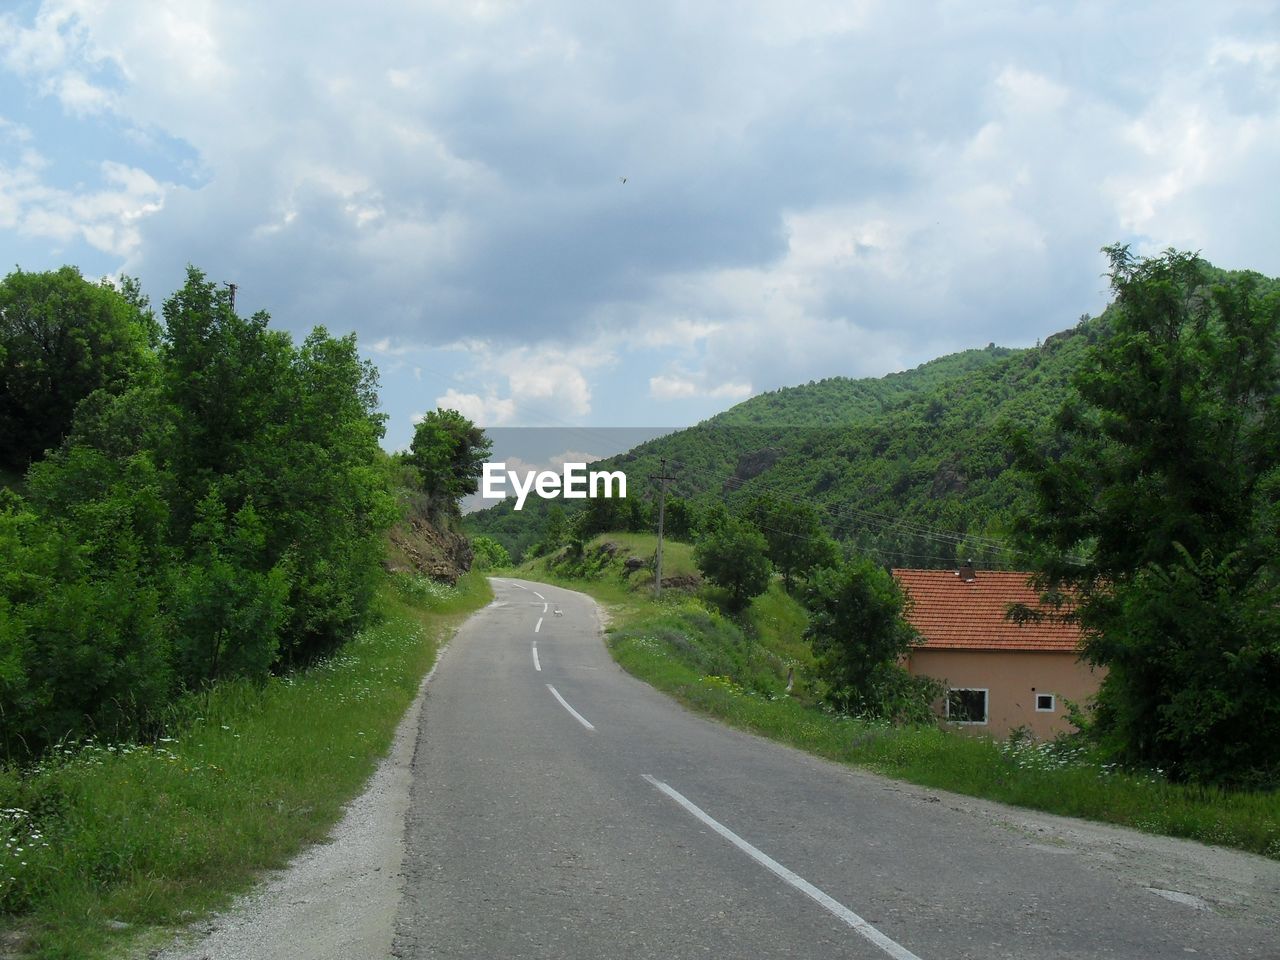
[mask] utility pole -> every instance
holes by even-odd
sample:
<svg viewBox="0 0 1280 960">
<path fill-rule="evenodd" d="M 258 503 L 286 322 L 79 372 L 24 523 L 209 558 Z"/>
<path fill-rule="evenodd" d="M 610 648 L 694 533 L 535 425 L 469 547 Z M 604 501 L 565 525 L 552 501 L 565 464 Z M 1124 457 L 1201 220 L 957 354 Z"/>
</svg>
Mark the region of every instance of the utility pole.
<svg viewBox="0 0 1280 960">
<path fill-rule="evenodd" d="M 665 499 L 667 487 L 667 483 L 675 478 L 666 475 L 667 458 L 660 458 L 661 471 L 659 476 L 650 475 L 649 479 L 660 481 L 660 487 L 657 542 L 655 562 L 655 597 L 660 597 L 662 581 L 662 563 L 665 513 Z"/>
<path fill-rule="evenodd" d="M 230 295 L 230 307 L 233 314 L 235 310 L 236 293 L 239 286 L 235 283 L 223 283 L 229 289 Z"/>
</svg>

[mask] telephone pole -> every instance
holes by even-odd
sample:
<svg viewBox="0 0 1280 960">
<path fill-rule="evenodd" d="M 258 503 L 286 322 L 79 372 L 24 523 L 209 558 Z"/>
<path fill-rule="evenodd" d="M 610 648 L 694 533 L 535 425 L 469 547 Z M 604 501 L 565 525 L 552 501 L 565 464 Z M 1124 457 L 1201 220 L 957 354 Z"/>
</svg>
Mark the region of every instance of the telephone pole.
<svg viewBox="0 0 1280 960">
<path fill-rule="evenodd" d="M 649 479 L 660 481 L 660 488 L 657 539 L 655 563 L 655 597 L 660 597 L 662 582 L 662 563 L 665 513 L 665 499 L 667 488 L 667 483 L 675 478 L 666 475 L 667 458 L 660 458 L 661 470 L 659 476 L 650 475 Z"/>
<path fill-rule="evenodd" d="M 223 283 L 229 289 L 230 297 L 230 307 L 233 314 L 235 310 L 236 293 L 239 286 L 235 283 Z"/>
</svg>

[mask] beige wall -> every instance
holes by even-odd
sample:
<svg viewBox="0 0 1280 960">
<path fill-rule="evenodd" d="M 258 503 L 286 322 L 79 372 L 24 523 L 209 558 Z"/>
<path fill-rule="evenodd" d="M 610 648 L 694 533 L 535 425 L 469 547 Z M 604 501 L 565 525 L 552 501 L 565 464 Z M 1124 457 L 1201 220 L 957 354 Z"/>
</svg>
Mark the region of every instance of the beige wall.
<svg viewBox="0 0 1280 960">
<path fill-rule="evenodd" d="M 1065 699 L 1083 704 L 1095 694 L 1106 671 L 1079 661 L 1074 653 L 1019 651 L 984 651 L 941 649 L 917 649 L 910 656 L 907 667 L 911 673 L 943 680 L 952 688 L 984 688 L 988 690 L 988 721 L 986 725 L 950 724 L 953 729 L 1003 738 L 1015 727 L 1026 726 L 1039 738 L 1046 739 L 1075 728 L 1067 721 Z M 1053 712 L 1036 712 L 1036 693 L 1055 695 Z"/>
</svg>

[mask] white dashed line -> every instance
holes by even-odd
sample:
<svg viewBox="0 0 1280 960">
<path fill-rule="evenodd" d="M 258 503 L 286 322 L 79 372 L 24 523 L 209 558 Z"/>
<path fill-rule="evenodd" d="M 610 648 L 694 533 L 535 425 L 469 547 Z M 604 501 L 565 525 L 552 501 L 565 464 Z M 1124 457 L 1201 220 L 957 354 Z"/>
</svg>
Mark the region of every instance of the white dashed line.
<svg viewBox="0 0 1280 960">
<path fill-rule="evenodd" d="M 737 847 L 762 866 L 790 885 L 815 901 L 855 931 L 895 960 L 922 960 L 918 956 L 888 937 L 857 914 L 773 859 L 721 824 L 667 784 L 646 773 L 643 778 L 680 805 L 697 819 Z"/>
<path fill-rule="evenodd" d="M 539 617 L 539 618 L 535 626 L 534 631 L 536 633 L 540 632 L 540 628 L 543 622 L 543 618 Z"/>
<path fill-rule="evenodd" d="M 540 599 L 541 600 L 545 600 L 545 597 L 537 591 L 533 591 L 534 595 Z"/>
<path fill-rule="evenodd" d="M 543 604 L 543 614 L 547 613 L 548 609 L 548 605 L 545 601 Z"/>
<path fill-rule="evenodd" d="M 541 668 L 536 644 L 532 648 L 532 655 L 534 666 L 536 671 L 541 672 Z"/>
<path fill-rule="evenodd" d="M 573 708 L 558 692 L 551 684 L 547 684 L 547 688 L 561 705 L 581 724 L 588 730 L 595 730 L 594 726 Z"/>
</svg>

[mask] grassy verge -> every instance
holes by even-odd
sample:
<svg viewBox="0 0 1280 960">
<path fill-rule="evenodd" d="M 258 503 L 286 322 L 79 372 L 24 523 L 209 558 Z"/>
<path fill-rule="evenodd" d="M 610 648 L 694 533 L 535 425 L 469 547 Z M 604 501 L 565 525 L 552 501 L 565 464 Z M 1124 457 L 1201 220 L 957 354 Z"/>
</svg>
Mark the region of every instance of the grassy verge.
<svg viewBox="0 0 1280 960">
<path fill-rule="evenodd" d="M 596 579 L 564 579 L 538 562 L 521 568 L 520 575 L 553 580 L 595 596 L 609 607 L 611 619 L 606 642 L 621 667 L 690 707 L 736 726 L 838 762 L 857 765 L 909 782 L 1042 811 L 1122 825 L 1147 832 L 1233 847 L 1280 860 L 1280 793 L 1231 792 L 1169 783 L 1158 776 L 1110 769 L 1093 759 L 1085 747 L 1063 743 L 1003 741 L 972 737 L 933 727 L 897 727 L 833 714 L 823 709 L 815 696 L 811 653 L 802 638 L 805 612 L 775 585 L 735 622 L 697 596 L 669 594 L 657 603 L 609 570 Z M 784 690 L 787 670 L 794 670 L 795 683 L 790 695 Z"/>
<path fill-rule="evenodd" d="M 473 573 L 450 589 L 420 578 L 397 576 L 383 589 L 380 620 L 324 663 L 298 675 L 274 679 L 262 687 L 230 682 L 182 705 L 170 737 L 146 746 L 77 745 L 26 771 L 0 770 L 0 928 L 33 957 L 59 960 L 114 955 L 166 928 L 225 905 L 263 869 L 283 866 L 302 846 L 322 839 L 386 753 L 398 723 L 442 643 L 463 617 L 492 596 L 485 578 Z"/>
</svg>

